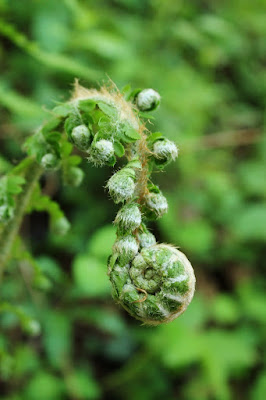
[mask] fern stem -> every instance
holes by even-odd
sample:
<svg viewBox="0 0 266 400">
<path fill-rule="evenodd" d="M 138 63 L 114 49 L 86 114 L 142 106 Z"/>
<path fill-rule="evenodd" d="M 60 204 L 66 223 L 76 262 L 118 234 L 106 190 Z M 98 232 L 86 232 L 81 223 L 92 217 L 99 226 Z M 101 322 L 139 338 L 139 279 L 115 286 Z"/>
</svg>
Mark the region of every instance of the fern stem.
<svg viewBox="0 0 266 400">
<path fill-rule="evenodd" d="M 0 281 L 1 281 L 4 269 L 5 266 L 9 258 L 12 247 L 19 230 L 25 213 L 30 201 L 35 186 L 37 182 L 43 171 L 42 167 L 34 161 L 33 160 L 32 166 L 28 170 L 25 177 L 26 181 L 23 192 L 19 195 L 17 199 L 15 213 L 13 218 L 6 226 L 1 233 L 0 242 Z"/>
</svg>

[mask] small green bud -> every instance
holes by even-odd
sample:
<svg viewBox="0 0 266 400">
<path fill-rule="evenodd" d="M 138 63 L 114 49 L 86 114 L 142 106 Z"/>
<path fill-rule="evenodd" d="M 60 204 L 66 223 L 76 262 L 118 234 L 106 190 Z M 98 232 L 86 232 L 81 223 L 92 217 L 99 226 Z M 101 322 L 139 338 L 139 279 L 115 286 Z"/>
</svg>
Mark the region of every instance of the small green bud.
<svg viewBox="0 0 266 400">
<path fill-rule="evenodd" d="M 101 166 L 110 162 L 114 157 L 114 148 L 113 143 L 109 140 L 102 139 L 93 143 L 90 149 L 89 154 L 89 161 L 93 162 L 96 166 Z"/>
<path fill-rule="evenodd" d="M 72 140 L 76 147 L 80 149 L 85 151 L 89 149 L 91 139 L 91 135 L 89 130 L 86 125 L 78 125 L 80 126 L 76 126 L 72 131 L 71 136 Z"/>
<path fill-rule="evenodd" d="M 147 209 L 146 211 L 145 209 L 148 218 L 152 219 L 156 218 L 155 219 L 160 217 L 167 212 L 168 208 L 168 206 L 167 199 L 163 196 L 161 192 L 157 193 L 150 192 L 150 193 L 145 196 L 145 205 Z"/>
<path fill-rule="evenodd" d="M 149 247 L 154 245 L 156 244 L 156 240 L 155 236 L 151 233 L 147 231 L 148 232 L 142 232 L 138 233 L 137 237 L 139 241 L 140 247 L 143 248 Z"/>
<path fill-rule="evenodd" d="M 136 99 L 136 104 L 140 111 L 150 111 L 154 110 L 159 106 L 160 102 L 160 97 L 159 93 L 152 89 L 145 89 L 143 90 L 137 94 Z"/>
<path fill-rule="evenodd" d="M 169 161 L 175 160 L 178 155 L 178 150 L 174 142 L 171 141 L 165 138 L 156 141 L 153 146 L 153 153 L 155 157 L 156 158 L 160 161 L 164 163 L 171 162 Z"/>
<path fill-rule="evenodd" d="M 42 157 L 41 162 L 42 167 L 46 169 L 56 169 L 59 165 L 59 160 L 57 156 L 55 154 L 51 153 L 47 153 Z"/>
<path fill-rule="evenodd" d="M 69 230 L 71 225 L 70 224 L 66 217 L 62 217 L 56 220 L 52 223 L 52 230 L 54 234 L 58 235 L 62 235 L 62 236 L 66 234 Z"/>
<path fill-rule="evenodd" d="M 133 169 L 129 168 L 123 168 L 112 176 L 109 180 L 107 184 L 107 186 L 109 190 L 109 192 L 113 199 L 115 203 L 123 202 L 129 199 L 133 196 L 135 188 L 135 181 L 134 183 L 135 172 Z"/>
<path fill-rule="evenodd" d="M 67 169 L 66 173 L 64 177 L 66 183 L 71 186 L 77 187 L 82 183 L 84 176 L 84 172 L 78 167 L 73 166 L 68 169 Z"/>
<path fill-rule="evenodd" d="M 81 116 L 76 113 L 73 113 L 68 116 L 65 121 L 64 127 L 68 137 L 71 140 L 73 140 L 71 136 L 72 132 L 74 128 L 80 125 L 82 125 L 82 121 L 80 117 Z"/>
<path fill-rule="evenodd" d="M 113 246 L 113 252 L 118 254 L 120 258 L 122 263 L 127 263 L 132 260 L 137 253 L 138 253 L 138 244 L 134 236 L 130 235 L 126 235 L 115 242 Z"/>
<path fill-rule="evenodd" d="M 125 231 L 132 231 L 139 227 L 141 223 L 141 214 L 138 205 L 135 203 L 129 203 L 131 204 L 127 204 L 120 209 L 118 213 L 114 222 L 115 224 L 119 226 L 119 228 Z"/>
</svg>

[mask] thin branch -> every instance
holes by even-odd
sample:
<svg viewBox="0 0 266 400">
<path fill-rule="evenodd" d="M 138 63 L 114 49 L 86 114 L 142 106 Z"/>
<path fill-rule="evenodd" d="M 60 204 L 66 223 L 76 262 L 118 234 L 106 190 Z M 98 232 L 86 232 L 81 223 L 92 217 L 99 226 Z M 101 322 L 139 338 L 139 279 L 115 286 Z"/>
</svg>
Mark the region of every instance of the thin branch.
<svg viewBox="0 0 266 400">
<path fill-rule="evenodd" d="M 17 197 L 15 213 L 13 219 L 6 225 L 1 234 L 0 241 L 0 282 L 1 280 L 4 268 L 7 262 L 15 239 L 17 235 L 23 219 L 24 214 L 26 210 L 32 195 L 35 186 L 43 170 L 41 166 L 35 162 L 31 166 L 26 175 L 26 183 L 21 194 Z"/>
</svg>

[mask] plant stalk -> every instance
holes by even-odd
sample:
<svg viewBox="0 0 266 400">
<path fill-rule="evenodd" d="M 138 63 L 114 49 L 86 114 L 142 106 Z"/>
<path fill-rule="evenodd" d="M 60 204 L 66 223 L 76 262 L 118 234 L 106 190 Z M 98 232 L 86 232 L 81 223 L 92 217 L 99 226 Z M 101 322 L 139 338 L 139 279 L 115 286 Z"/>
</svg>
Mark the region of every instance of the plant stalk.
<svg viewBox="0 0 266 400">
<path fill-rule="evenodd" d="M 21 225 L 23 218 L 32 196 L 35 186 L 43 171 L 43 169 L 37 162 L 33 161 L 32 165 L 28 169 L 25 175 L 26 182 L 23 189 L 22 193 L 19 194 L 16 200 L 16 206 L 14 216 L 10 222 L 6 225 L 1 233 L 0 240 L 0 283 L 3 275 L 4 268 L 9 258 L 13 245 L 15 239 L 17 235 Z"/>
</svg>

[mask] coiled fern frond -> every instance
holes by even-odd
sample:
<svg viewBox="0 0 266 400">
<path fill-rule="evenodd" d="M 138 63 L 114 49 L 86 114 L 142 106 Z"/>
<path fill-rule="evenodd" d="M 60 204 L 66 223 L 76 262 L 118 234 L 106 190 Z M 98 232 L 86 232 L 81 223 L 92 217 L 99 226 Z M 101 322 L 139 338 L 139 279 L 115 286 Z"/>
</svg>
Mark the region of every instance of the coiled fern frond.
<svg viewBox="0 0 266 400">
<path fill-rule="evenodd" d="M 142 119 L 150 117 L 147 113 L 159 106 L 160 95 L 152 89 L 147 89 L 121 93 L 114 87 L 88 90 L 76 83 L 73 95 L 69 102 L 59 105 L 52 110 L 53 117 L 32 136 L 28 140 L 25 147 L 32 163 L 29 169 L 30 161 L 22 174 L 27 182 L 32 178 L 31 192 L 23 191 L 6 206 L 5 192 L 0 199 L 0 216 L 4 225 L 2 232 L 2 240 L 8 238 L 12 241 L 26 207 L 22 210 L 19 204 L 26 195 L 28 199 L 32 196 L 33 185 L 45 169 L 58 169 L 62 167 L 64 180 L 75 187 L 81 183 L 84 172 L 77 166 L 80 161 L 76 156 L 71 155 L 72 147 L 76 146 L 90 162 L 97 166 L 109 165 L 113 168 L 118 158 L 125 158 L 125 165 L 112 175 L 108 181 L 106 187 L 115 203 L 121 203 L 121 207 L 114 221 L 117 228 L 117 238 L 108 261 L 108 273 L 112 286 L 113 298 L 126 309 L 131 315 L 147 324 L 154 325 L 173 320 L 185 310 L 193 297 L 195 286 L 195 278 L 192 266 L 184 254 L 171 245 L 165 244 L 157 244 L 154 236 L 146 227 L 147 222 L 161 217 L 168 209 L 167 201 L 158 187 L 151 182 L 152 169 L 162 169 L 179 154 L 176 145 L 158 132 L 150 133 Z M 58 212 L 52 222 L 58 231 L 68 230 L 68 221 Z M 6 244 L 0 244 L 3 249 L 2 263 L 6 262 L 8 251 Z M 35 168 L 36 174 L 31 173 Z"/>
</svg>

